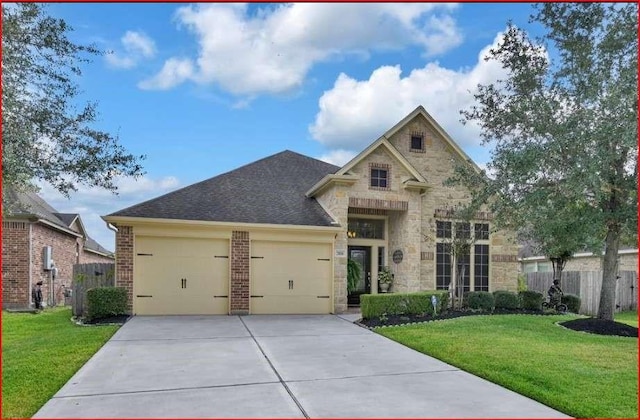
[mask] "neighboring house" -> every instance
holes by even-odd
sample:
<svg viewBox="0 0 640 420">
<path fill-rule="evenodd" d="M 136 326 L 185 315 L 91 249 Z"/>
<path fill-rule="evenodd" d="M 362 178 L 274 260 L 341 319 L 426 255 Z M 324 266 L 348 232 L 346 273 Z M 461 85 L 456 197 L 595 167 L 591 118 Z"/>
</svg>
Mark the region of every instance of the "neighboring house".
<svg viewBox="0 0 640 420">
<path fill-rule="evenodd" d="M 421 106 L 410 114 L 345 165 L 339 167 L 289 151 L 279 153 L 226 173 L 103 217 L 106 222 L 116 227 L 116 282 L 128 290 L 131 312 L 135 314 L 214 314 L 341 313 L 347 309 L 347 258 L 355 259 L 365 268 L 357 293 L 379 293 L 376 280 L 380 267 L 389 266 L 394 276 L 393 292 L 410 292 L 447 288 L 453 276 L 447 242 L 456 228 L 477 239 L 466 261 L 466 290 L 517 290 L 517 246 L 506 232 L 493 232 L 491 215 L 485 211 L 469 224 L 457 226 L 451 218 L 453 206 L 468 199 L 468 192 L 462 187 L 443 186 L 443 182 L 453 174 L 454 161 L 466 162 L 478 169 L 460 148 Z"/>
<path fill-rule="evenodd" d="M 602 256 L 594 254 L 590 252 L 575 253 L 566 263 L 564 271 L 602 271 Z M 534 255 L 529 251 L 525 250 L 525 252 L 521 252 L 520 257 L 521 269 L 523 273 L 536 272 L 552 272 L 553 270 L 551 262 L 547 257 Z M 638 272 L 638 249 L 626 248 L 618 250 L 618 271 L 631 271 Z"/>
<path fill-rule="evenodd" d="M 51 304 L 51 291 L 54 290 L 55 303 L 63 302 L 63 285 L 70 286 L 74 264 L 101 262 L 114 262 L 114 255 L 89 237 L 78 214 L 62 213 L 53 208 L 35 193 L 18 193 L 6 190 L 2 224 L 2 308 L 27 308 L 31 306 L 31 289 L 39 281 L 43 281 L 43 304 Z M 52 270 L 46 269 L 45 264 L 47 257 L 53 260 L 58 272 L 52 283 Z"/>
</svg>

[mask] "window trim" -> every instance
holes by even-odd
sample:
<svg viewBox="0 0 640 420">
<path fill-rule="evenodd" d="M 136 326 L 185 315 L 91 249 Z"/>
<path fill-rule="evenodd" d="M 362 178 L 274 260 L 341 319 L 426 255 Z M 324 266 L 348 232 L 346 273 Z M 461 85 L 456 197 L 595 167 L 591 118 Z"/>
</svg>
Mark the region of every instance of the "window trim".
<svg viewBox="0 0 640 420">
<path fill-rule="evenodd" d="M 420 132 L 416 131 L 417 132 L 412 132 L 409 137 L 409 148 L 410 152 L 421 153 L 425 153 L 425 149 L 426 137 L 424 132 Z M 420 138 L 420 142 L 421 146 L 420 148 L 414 148 L 413 141 L 416 138 Z"/>
<path fill-rule="evenodd" d="M 476 225 L 487 225 L 488 236 L 484 239 L 475 239 L 472 244 L 468 257 L 465 279 L 468 279 L 468 285 L 465 281 L 464 289 L 472 291 L 489 291 L 491 286 L 490 282 L 491 274 L 491 247 L 490 243 L 491 231 L 491 227 L 489 223 L 474 220 L 469 222 L 469 231 L 465 230 L 465 234 L 468 232 L 470 238 L 476 238 Z M 436 233 L 434 259 L 435 264 L 434 271 L 434 283 L 436 290 L 447 290 L 456 273 L 457 267 L 444 271 L 445 273 L 439 275 L 439 256 L 438 251 L 439 245 L 451 243 L 457 233 L 456 225 L 467 222 L 450 219 L 446 220 L 436 219 Z M 486 289 L 481 279 L 477 280 L 476 269 L 477 258 L 484 258 L 486 259 L 486 270 L 487 274 L 486 281 Z M 486 256 L 476 253 L 476 245 L 485 245 L 487 250 Z M 446 271 L 449 271 L 448 278 L 448 283 L 446 280 L 442 281 L 442 276 L 447 276 Z M 443 283 L 447 283 L 447 289 L 442 289 Z M 447 260 L 451 261 L 450 253 Z"/>
<path fill-rule="evenodd" d="M 376 190 L 387 191 L 391 190 L 391 165 L 383 163 L 369 163 L 369 190 Z M 372 185 L 373 181 L 373 170 L 386 170 L 386 187 L 381 187 Z M 382 179 L 381 177 L 376 179 Z"/>
</svg>

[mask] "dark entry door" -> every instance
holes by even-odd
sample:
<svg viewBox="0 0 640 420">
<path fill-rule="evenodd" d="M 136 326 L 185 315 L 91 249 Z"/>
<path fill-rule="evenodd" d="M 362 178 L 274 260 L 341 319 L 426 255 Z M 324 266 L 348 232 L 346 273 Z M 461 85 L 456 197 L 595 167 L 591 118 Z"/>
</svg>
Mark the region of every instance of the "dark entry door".
<svg viewBox="0 0 640 420">
<path fill-rule="evenodd" d="M 370 293 L 371 287 L 371 247 L 359 246 L 348 246 L 349 259 L 353 260 L 359 264 L 361 268 L 361 277 L 358 282 L 356 290 L 348 294 L 348 306 L 359 306 L 360 302 L 360 295 L 366 293 Z"/>
</svg>

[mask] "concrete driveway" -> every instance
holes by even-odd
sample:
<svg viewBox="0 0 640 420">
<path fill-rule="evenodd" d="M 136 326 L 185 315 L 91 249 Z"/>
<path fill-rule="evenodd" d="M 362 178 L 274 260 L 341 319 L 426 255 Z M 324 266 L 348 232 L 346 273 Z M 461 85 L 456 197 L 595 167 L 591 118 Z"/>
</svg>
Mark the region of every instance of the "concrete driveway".
<svg viewBox="0 0 640 420">
<path fill-rule="evenodd" d="M 567 416 L 536 402 L 396 343 L 351 323 L 354 316 L 219 316 L 134 317 L 119 330 L 35 416 L 40 418 L 223 417 L 320 418 L 385 417 L 390 418 L 413 417 L 559 418 Z"/>
</svg>

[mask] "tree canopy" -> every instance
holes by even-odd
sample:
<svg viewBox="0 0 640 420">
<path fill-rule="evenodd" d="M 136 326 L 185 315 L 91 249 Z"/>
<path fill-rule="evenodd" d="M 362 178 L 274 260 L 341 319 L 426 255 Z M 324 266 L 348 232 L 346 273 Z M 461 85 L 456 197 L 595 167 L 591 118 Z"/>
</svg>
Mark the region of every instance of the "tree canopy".
<svg viewBox="0 0 640 420">
<path fill-rule="evenodd" d="M 487 167 L 492 175 L 476 174 L 460 165 L 453 181 L 467 184 L 472 192 L 474 206 L 489 203 L 499 226 L 517 230 L 537 242 L 549 258 L 586 249 L 603 253 L 603 282 L 599 318 L 613 319 L 618 252 L 621 238 L 637 233 L 637 134 L 638 4 L 566 3 L 544 3 L 537 6 L 532 19 L 546 27 L 546 35 L 533 41 L 526 32 L 509 23 L 500 43 L 486 59 L 500 61 L 508 76 L 492 84 L 478 86 L 474 106 L 462 111 L 463 121 L 479 123 L 483 143 L 495 146 Z"/>
<path fill-rule="evenodd" d="M 48 182 L 65 195 L 76 190 L 78 184 L 101 187 L 116 192 L 115 180 L 117 176 L 142 176 L 141 160 L 145 157 L 130 155 L 118 142 L 117 137 L 92 127 L 98 116 L 96 102 L 81 104 L 77 78 L 81 76 L 81 65 L 102 52 L 93 46 L 78 45 L 69 39 L 72 28 L 63 20 L 47 16 L 43 5 L 32 3 L 2 4 L 2 180 L 4 188 L 23 190 L 34 186 L 35 181 L 40 180 Z"/>
</svg>

